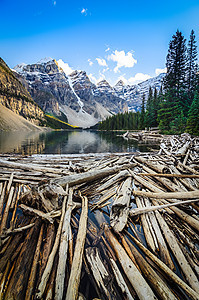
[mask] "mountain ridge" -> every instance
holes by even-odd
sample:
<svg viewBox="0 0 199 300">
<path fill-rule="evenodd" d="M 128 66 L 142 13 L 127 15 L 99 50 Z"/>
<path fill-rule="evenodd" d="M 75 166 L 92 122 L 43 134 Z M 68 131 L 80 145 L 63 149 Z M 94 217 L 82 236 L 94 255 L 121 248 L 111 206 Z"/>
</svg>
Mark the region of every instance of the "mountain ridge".
<svg viewBox="0 0 199 300">
<path fill-rule="evenodd" d="M 22 64 L 18 65 L 13 69 L 23 78 L 22 82 L 27 88 L 32 97 L 46 113 L 50 113 L 58 117 L 62 112 L 66 116 L 70 124 L 84 128 L 92 126 L 109 116 L 120 112 L 131 111 L 136 111 L 140 110 L 142 94 L 148 95 L 149 86 L 152 86 L 152 89 L 157 88 L 159 91 L 164 75 L 165 74 L 160 74 L 159 76 L 149 79 L 136 85 L 125 85 L 121 80 L 112 87 L 105 79 L 95 84 L 91 81 L 85 71 L 79 70 L 74 70 L 71 74 L 67 75 L 56 60 L 50 58 L 50 60 L 46 59 L 40 61 L 34 64 Z"/>
</svg>

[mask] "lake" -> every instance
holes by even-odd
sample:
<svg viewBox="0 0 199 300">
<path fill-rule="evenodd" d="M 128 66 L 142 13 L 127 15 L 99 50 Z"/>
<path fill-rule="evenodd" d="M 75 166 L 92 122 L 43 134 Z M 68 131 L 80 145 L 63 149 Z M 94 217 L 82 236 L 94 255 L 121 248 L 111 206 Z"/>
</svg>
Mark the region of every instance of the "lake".
<svg viewBox="0 0 199 300">
<path fill-rule="evenodd" d="M 131 140 L 126 140 L 118 136 L 118 135 L 123 133 L 113 132 L 103 132 L 87 130 L 76 130 L 72 131 L 60 131 L 38 132 L 0 132 L 0 153 L 14 153 L 26 155 L 39 154 L 67 154 L 90 153 L 104 153 L 109 152 L 113 153 L 120 152 L 134 152 L 139 151 L 141 152 L 150 151 L 150 148 L 145 145 L 140 145 L 136 142 Z"/>
</svg>

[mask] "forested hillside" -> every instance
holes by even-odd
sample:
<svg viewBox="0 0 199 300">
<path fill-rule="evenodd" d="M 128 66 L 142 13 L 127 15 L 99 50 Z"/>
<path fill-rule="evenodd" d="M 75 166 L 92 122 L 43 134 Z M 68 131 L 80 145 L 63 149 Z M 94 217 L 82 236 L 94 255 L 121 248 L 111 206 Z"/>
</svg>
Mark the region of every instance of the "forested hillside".
<svg viewBox="0 0 199 300">
<path fill-rule="evenodd" d="M 196 135 L 199 135 L 199 70 L 197 60 L 197 49 L 194 31 L 192 29 L 188 43 L 180 31 L 177 30 L 176 34 L 172 38 L 169 44 L 168 53 L 166 59 L 166 64 L 167 72 L 161 89 L 158 94 L 156 89 L 153 91 L 150 87 L 148 99 L 147 100 L 143 94 L 141 111 L 137 113 L 130 113 L 120 114 L 110 117 L 99 124 L 99 129 L 104 130 L 127 129 L 141 129 L 158 126 L 163 133 L 172 134 L 179 134 L 186 132 Z"/>
</svg>

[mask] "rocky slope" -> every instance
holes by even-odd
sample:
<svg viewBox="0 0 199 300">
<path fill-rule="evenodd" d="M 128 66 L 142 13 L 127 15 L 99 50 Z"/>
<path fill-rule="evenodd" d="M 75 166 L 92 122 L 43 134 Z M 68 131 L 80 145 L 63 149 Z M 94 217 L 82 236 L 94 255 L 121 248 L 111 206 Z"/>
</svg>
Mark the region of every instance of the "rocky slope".
<svg viewBox="0 0 199 300">
<path fill-rule="evenodd" d="M 18 114 L 9 109 L 5 106 L 1 104 L 0 105 L 0 131 L 17 131 L 24 132 L 35 131 L 39 131 L 43 130 L 43 128 L 34 124 Z"/>
<path fill-rule="evenodd" d="M 127 104 L 129 112 L 130 111 L 137 111 L 139 110 L 141 106 L 142 99 L 143 93 L 145 96 L 146 101 L 148 96 L 149 91 L 149 87 L 151 87 L 154 92 L 155 87 L 159 93 L 165 74 L 163 73 L 159 75 L 157 77 L 151 78 L 136 85 L 126 85 L 126 87 L 121 79 L 114 87 L 114 89 L 117 95 L 125 100 Z"/>
<path fill-rule="evenodd" d="M 41 125 L 45 124 L 44 112 L 41 109 L 33 100 L 28 92 L 19 79 L 15 76 L 15 72 L 12 72 L 3 60 L 4 59 L 0 58 L 0 104 L 1 104 L 11 110 L 15 113 L 23 117 L 28 120 L 33 124 L 37 125 Z M 2 106 L 1 109 L 2 111 Z"/>
<path fill-rule="evenodd" d="M 148 94 L 149 86 L 159 89 L 161 85 L 162 76 L 150 79 L 137 85 L 129 86 L 125 86 L 122 81 L 119 82 L 112 88 L 107 81 L 103 80 L 96 85 L 92 83 L 87 75 L 85 71 L 73 71 L 70 75 L 66 75 L 55 59 L 46 59 L 35 64 L 27 65 L 24 64 L 18 65 L 14 68 L 18 75 L 23 85 L 27 87 L 29 92 L 33 98 L 45 112 L 50 113 L 56 116 L 61 116 L 61 113 L 65 115 L 70 124 L 82 127 L 88 127 L 93 125 L 107 117 L 113 114 L 130 110 L 139 110 L 143 93 Z"/>
</svg>

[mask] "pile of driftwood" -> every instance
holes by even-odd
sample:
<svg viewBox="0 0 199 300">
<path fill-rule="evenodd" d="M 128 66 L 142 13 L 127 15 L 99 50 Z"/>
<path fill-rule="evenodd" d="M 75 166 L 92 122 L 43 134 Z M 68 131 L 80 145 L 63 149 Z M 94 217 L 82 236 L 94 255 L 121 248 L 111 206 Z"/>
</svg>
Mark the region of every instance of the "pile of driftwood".
<svg viewBox="0 0 199 300">
<path fill-rule="evenodd" d="M 161 135 L 159 130 L 147 130 L 143 131 L 131 132 L 128 131 L 122 135 L 124 139 L 131 139 L 138 142 L 140 144 L 160 144 L 164 136 L 162 134 Z"/>
<path fill-rule="evenodd" d="M 171 143 L 165 144 L 160 153 L 126 154 L 116 154 L 33 156 L 29 157 L 1 155 L 0 160 L 0 235 L 1 239 L 0 260 L 0 299 L 126 299 L 199 299 L 199 216 L 199 179 L 197 146 L 194 139 L 185 152 L 180 148 L 171 150 Z"/>
</svg>

